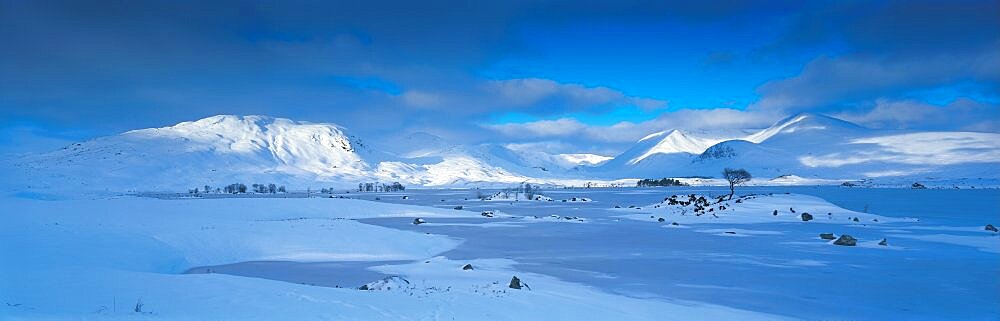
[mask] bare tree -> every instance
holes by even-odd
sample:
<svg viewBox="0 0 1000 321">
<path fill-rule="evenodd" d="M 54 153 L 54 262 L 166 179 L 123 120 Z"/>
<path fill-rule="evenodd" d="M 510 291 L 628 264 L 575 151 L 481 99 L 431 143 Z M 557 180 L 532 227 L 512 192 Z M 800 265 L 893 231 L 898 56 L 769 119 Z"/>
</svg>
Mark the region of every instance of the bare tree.
<svg viewBox="0 0 1000 321">
<path fill-rule="evenodd" d="M 734 194 L 734 188 L 736 185 L 740 185 L 749 181 L 752 177 L 750 173 L 744 169 L 739 169 L 725 168 L 723 172 L 724 178 L 728 181 L 731 192 L 729 196 L 730 200 Z"/>
</svg>

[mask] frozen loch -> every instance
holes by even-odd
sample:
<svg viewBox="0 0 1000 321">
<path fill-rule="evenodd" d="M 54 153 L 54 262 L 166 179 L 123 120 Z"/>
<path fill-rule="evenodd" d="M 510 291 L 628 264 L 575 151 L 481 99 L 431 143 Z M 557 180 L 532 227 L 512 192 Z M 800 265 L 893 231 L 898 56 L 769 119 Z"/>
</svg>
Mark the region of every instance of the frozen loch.
<svg viewBox="0 0 1000 321">
<path fill-rule="evenodd" d="M 546 198 L 478 199 L 474 190 L 426 189 L 392 193 L 347 193 L 295 198 L 167 199 L 131 196 L 85 199 L 40 200 L 23 197 L 4 198 L 6 217 L 0 234 L 3 276 L 0 317 L 7 319 L 219 319 L 593 319 L 891 319 L 895 318 L 990 319 L 1000 311 L 997 276 L 1000 271 L 1000 235 L 983 227 L 996 221 L 1000 200 L 995 190 L 903 189 L 852 189 L 837 187 L 746 187 L 730 199 L 725 187 L 679 187 L 675 188 L 551 189 L 538 191 Z M 838 245 L 846 235 L 855 240 L 849 245 Z"/>
</svg>

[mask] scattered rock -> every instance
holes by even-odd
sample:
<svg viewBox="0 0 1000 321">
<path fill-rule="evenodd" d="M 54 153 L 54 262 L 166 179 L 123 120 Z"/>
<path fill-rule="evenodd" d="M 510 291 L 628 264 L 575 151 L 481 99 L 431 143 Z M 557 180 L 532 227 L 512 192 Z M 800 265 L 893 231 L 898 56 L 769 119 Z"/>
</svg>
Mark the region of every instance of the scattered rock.
<svg viewBox="0 0 1000 321">
<path fill-rule="evenodd" d="M 359 290 L 372 291 L 386 291 L 394 289 L 392 288 L 400 289 L 409 287 L 410 283 L 408 280 L 399 276 L 389 276 L 380 280 L 363 285 L 358 288 Z"/>
<path fill-rule="evenodd" d="M 998 229 L 994 226 L 992 224 L 988 224 L 985 226 L 985 230 L 994 232 L 998 232 Z"/>
<path fill-rule="evenodd" d="M 918 182 L 914 182 L 911 186 L 912 189 L 926 189 L 926 186 Z"/>
<path fill-rule="evenodd" d="M 415 225 L 417 225 L 422 224 L 427 222 L 424 219 L 420 218 L 415 218 L 412 223 Z"/>
<path fill-rule="evenodd" d="M 796 213 L 796 211 L 792 208 L 790 207 L 789 209 L 791 213 Z"/>
<path fill-rule="evenodd" d="M 464 207 L 460 205 L 459 206 L 455 206 L 454 209 L 457 210 L 462 210 Z"/>
<path fill-rule="evenodd" d="M 736 234 L 736 232 L 732 231 L 726 231 L 723 233 L 728 234 Z"/>
<path fill-rule="evenodd" d="M 403 201 L 404 200 L 408 200 L 409 198 L 409 196 L 404 196 L 406 195 L 402 196 Z"/>
<path fill-rule="evenodd" d="M 380 200 L 380 197 L 376 197 L 375 200 Z"/>
<path fill-rule="evenodd" d="M 839 237 L 833 244 L 843 246 L 856 246 L 856 244 L 857 240 L 851 236 L 849 235 L 844 234 Z"/>
<path fill-rule="evenodd" d="M 679 226 L 680 225 L 676 222 L 672 222 L 671 225 L 675 226 Z"/>
<path fill-rule="evenodd" d="M 772 214 L 774 216 L 776 216 L 778 213 L 777 209 L 776 211 L 775 209 Z"/>
<path fill-rule="evenodd" d="M 837 238 L 832 234 L 834 233 L 822 233 L 818 235 L 821 237 L 819 238 L 826 240 L 833 240 Z"/>
<path fill-rule="evenodd" d="M 522 287 L 520 279 L 515 276 L 513 276 L 509 284 L 509 288 L 516 289 L 521 289 Z"/>
<path fill-rule="evenodd" d="M 615 205 L 614 208 L 621 208 L 621 206 L 617 205 Z"/>
<path fill-rule="evenodd" d="M 661 222 L 665 222 L 665 219 L 661 217 L 662 218 L 658 218 L 657 221 L 663 223 Z"/>
<path fill-rule="evenodd" d="M 473 266 L 471 264 L 467 264 L 462 267 L 462 270 L 473 270 Z"/>
<path fill-rule="evenodd" d="M 859 218 L 858 217 L 854 217 L 853 220 L 855 222 L 859 222 Z"/>
<path fill-rule="evenodd" d="M 883 246 L 887 246 L 887 239 L 884 238 L 877 244 Z"/>
<path fill-rule="evenodd" d="M 491 218 L 495 216 L 495 213 L 492 211 L 483 211 L 482 213 L 481 211 L 481 216 Z"/>
<path fill-rule="evenodd" d="M 813 217 L 811 214 L 807 213 L 802 213 L 800 216 L 803 222 L 804 221 L 809 221 L 813 219 Z"/>
</svg>

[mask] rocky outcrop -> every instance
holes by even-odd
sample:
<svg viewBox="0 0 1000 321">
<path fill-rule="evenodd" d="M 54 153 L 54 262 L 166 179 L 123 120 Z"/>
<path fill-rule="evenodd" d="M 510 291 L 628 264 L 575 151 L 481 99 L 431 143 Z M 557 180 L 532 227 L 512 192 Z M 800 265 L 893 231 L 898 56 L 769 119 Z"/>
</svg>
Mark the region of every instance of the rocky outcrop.
<svg viewBox="0 0 1000 321">
<path fill-rule="evenodd" d="M 843 246 L 856 246 L 857 240 L 851 236 L 849 235 L 844 234 L 839 237 L 833 244 Z"/>
</svg>

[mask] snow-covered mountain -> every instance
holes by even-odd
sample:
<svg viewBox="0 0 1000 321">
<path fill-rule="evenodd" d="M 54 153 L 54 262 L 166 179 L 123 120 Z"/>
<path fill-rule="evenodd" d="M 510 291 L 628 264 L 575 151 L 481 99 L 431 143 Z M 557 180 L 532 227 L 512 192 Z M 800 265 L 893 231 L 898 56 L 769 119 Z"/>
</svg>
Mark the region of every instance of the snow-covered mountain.
<svg viewBox="0 0 1000 321">
<path fill-rule="evenodd" d="M 26 156 L 13 160 L 12 173 L 4 174 L 23 187 L 54 190 L 75 189 L 123 191 L 183 190 L 204 185 L 219 186 L 236 182 L 285 184 L 298 187 L 337 186 L 349 187 L 365 181 L 392 181 L 429 186 L 458 186 L 485 182 L 494 183 L 547 182 L 565 172 L 545 158 L 514 151 L 499 145 L 458 146 L 449 144 L 434 135 L 419 133 L 407 136 L 397 145 L 407 148 L 401 152 L 391 153 L 373 148 L 340 126 L 326 123 L 313 123 L 261 116 L 242 116 L 220 115 L 167 127 L 136 130 L 73 144 L 56 151 Z"/>
<path fill-rule="evenodd" d="M 868 129 L 846 121 L 823 115 L 804 113 L 786 118 L 765 129 L 746 135 L 725 139 L 726 135 L 700 136 L 678 130 L 656 133 L 640 140 L 633 147 L 592 172 L 603 177 L 672 177 L 703 176 L 716 177 L 723 167 L 743 167 L 760 177 L 776 177 L 784 175 L 829 179 L 898 178 L 902 179 L 923 178 L 998 178 L 1000 170 L 1000 134 L 971 132 L 925 132 Z"/>
<path fill-rule="evenodd" d="M 474 186 L 530 182 L 548 184 L 581 184 L 594 179 L 612 180 L 634 178 L 709 176 L 716 178 L 723 167 L 742 167 L 761 178 L 796 177 L 842 180 L 871 178 L 906 179 L 920 178 L 951 179 L 1000 178 L 1000 134 L 969 132 L 924 132 L 868 129 L 833 117 L 813 114 L 798 114 L 759 131 L 695 132 L 672 130 L 650 134 L 613 159 L 591 154 L 555 154 L 510 148 L 502 144 L 453 145 L 431 134 L 419 133 L 400 138 L 390 153 L 371 146 L 336 124 L 303 122 L 263 116 L 216 116 L 161 128 L 143 129 L 77 143 L 52 152 L 22 156 L 11 161 L 4 176 L 14 189 L 139 191 L 180 190 L 206 185 L 220 186 L 236 182 L 282 184 L 297 187 L 350 187 L 365 181 L 397 181 L 410 185 L 433 186 Z"/>
</svg>

